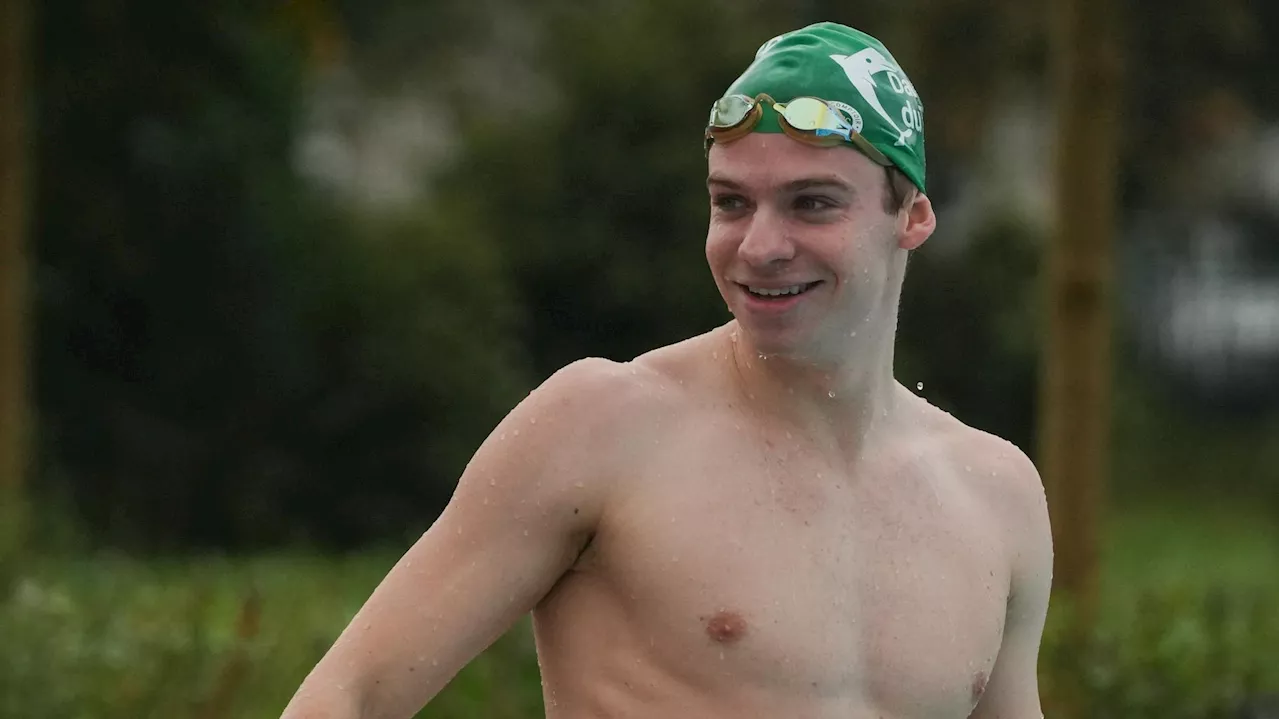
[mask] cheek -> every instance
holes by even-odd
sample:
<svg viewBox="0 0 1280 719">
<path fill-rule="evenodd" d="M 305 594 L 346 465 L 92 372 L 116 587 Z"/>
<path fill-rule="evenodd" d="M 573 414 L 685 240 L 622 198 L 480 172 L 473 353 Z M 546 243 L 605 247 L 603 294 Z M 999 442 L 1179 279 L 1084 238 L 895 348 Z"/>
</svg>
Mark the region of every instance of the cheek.
<svg viewBox="0 0 1280 719">
<path fill-rule="evenodd" d="M 731 260 L 736 250 L 736 244 L 731 233 L 713 223 L 708 232 L 705 247 L 705 254 L 710 267 L 715 271 L 723 270 Z"/>
<path fill-rule="evenodd" d="M 889 229 L 882 226 L 868 226 L 864 225 L 846 232 L 839 242 L 827 243 L 823 245 L 823 260 L 842 271 L 845 281 L 858 286 L 865 286 L 883 276 L 888 270 L 896 244 Z"/>
</svg>

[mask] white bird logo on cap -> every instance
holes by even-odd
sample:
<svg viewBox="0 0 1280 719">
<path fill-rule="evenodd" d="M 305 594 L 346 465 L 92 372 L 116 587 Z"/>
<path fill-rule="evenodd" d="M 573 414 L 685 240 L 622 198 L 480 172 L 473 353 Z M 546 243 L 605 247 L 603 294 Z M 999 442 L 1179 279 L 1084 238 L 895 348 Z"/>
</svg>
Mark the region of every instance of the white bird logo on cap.
<svg viewBox="0 0 1280 719">
<path fill-rule="evenodd" d="M 852 55 L 830 55 L 831 59 L 841 66 L 851 83 L 871 108 L 878 112 L 898 134 L 896 145 L 904 147 L 913 134 L 913 129 L 901 129 L 890 116 L 879 101 L 875 91 L 876 84 L 873 75 L 879 72 L 891 72 L 897 74 L 899 69 L 874 48 L 866 48 Z"/>
</svg>

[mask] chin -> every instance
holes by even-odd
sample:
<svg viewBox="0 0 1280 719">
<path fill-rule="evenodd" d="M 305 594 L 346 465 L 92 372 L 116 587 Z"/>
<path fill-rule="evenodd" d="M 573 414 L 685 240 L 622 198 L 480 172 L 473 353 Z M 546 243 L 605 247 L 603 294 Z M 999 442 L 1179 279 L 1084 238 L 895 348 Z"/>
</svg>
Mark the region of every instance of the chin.
<svg viewBox="0 0 1280 719">
<path fill-rule="evenodd" d="M 740 332 L 756 353 L 772 357 L 798 359 L 813 355 L 812 341 L 808 334 L 793 327 L 769 327 L 755 326 L 739 319 L 738 324 Z"/>
</svg>

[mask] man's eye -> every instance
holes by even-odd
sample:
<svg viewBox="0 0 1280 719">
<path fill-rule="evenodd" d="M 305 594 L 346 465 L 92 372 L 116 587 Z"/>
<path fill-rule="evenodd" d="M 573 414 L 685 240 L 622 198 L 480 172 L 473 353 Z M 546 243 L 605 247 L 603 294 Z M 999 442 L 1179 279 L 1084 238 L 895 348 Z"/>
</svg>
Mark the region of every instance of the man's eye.
<svg viewBox="0 0 1280 719">
<path fill-rule="evenodd" d="M 828 198 L 817 196 L 801 196 L 796 198 L 794 203 L 795 209 L 802 211 L 819 211 L 834 208 L 837 204 Z"/>
<path fill-rule="evenodd" d="M 746 206 L 744 198 L 734 195 L 718 195 L 712 197 L 712 203 L 715 208 L 724 211 L 738 211 Z"/>
</svg>

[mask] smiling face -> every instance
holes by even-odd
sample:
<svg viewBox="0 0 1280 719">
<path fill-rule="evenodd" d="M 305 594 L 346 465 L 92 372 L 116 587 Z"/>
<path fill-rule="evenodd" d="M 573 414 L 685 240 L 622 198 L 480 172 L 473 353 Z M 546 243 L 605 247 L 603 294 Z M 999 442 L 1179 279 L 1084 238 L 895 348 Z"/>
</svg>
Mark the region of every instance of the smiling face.
<svg viewBox="0 0 1280 719">
<path fill-rule="evenodd" d="M 886 320 L 893 324 L 908 250 L 922 243 L 933 229 L 933 216 L 926 197 L 918 195 L 898 214 L 885 213 L 886 171 L 850 147 L 822 148 L 801 143 L 779 134 L 752 134 L 740 140 L 711 146 L 708 183 L 711 205 L 706 254 L 714 279 L 732 313 L 759 353 L 822 361 L 839 361 L 856 332 L 875 332 Z"/>
</svg>

